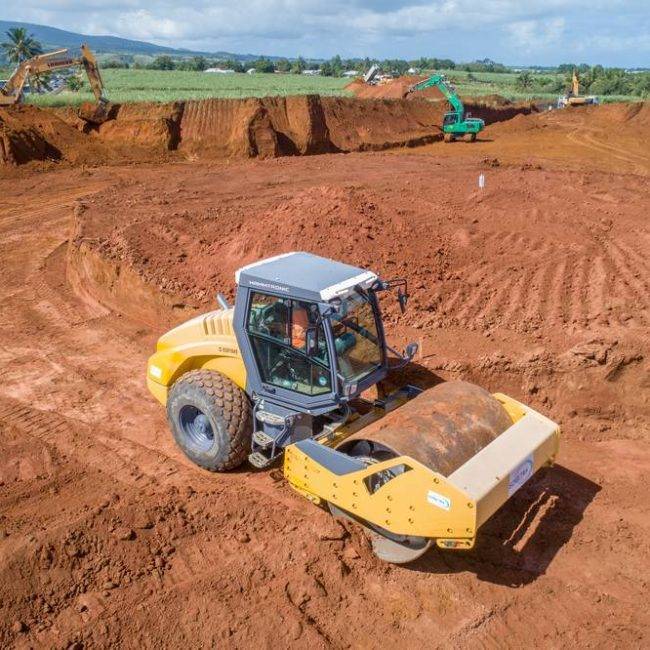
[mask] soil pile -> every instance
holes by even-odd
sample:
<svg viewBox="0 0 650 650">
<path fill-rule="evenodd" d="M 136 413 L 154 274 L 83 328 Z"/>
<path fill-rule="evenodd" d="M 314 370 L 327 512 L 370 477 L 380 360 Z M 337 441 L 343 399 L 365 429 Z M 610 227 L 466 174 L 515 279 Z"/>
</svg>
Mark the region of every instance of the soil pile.
<svg viewBox="0 0 650 650">
<path fill-rule="evenodd" d="M 356 79 L 346 86 L 346 90 L 352 92 L 356 97 L 366 99 L 401 99 L 406 97 L 411 86 L 426 79 L 426 76 L 404 76 L 375 85 L 367 84 L 361 79 Z M 437 99 L 443 99 L 444 97 L 436 87 L 432 87 L 418 92 L 417 96 L 422 98 Z"/>
<path fill-rule="evenodd" d="M 101 154 L 101 148 L 95 146 L 79 131 L 52 112 L 25 105 L 0 110 L 0 165 L 18 165 L 33 161 L 55 161 L 66 158 L 81 162 L 86 154 Z"/>
</svg>

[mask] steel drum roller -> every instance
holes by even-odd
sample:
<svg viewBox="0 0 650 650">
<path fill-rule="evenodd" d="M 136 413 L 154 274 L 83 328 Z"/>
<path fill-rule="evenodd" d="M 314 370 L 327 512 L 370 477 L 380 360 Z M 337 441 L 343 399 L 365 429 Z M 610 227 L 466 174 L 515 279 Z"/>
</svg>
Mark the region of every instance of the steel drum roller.
<svg viewBox="0 0 650 650">
<path fill-rule="evenodd" d="M 450 381 L 425 391 L 401 407 L 389 413 L 385 417 L 346 439 L 337 449 L 347 453 L 358 447 L 360 441 L 370 441 L 377 452 L 383 454 L 377 458 L 382 459 L 392 455 L 409 456 L 442 475 L 447 477 L 512 425 L 512 421 L 500 403 L 487 391 L 476 385 L 461 381 Z"/>
</svg>

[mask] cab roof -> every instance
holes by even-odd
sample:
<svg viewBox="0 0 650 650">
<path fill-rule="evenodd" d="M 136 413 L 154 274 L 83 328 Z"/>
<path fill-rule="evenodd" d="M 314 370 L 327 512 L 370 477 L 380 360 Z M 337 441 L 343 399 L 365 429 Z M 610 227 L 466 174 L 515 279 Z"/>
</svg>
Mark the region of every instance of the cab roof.
<svg viewBox="0 0 650 650">
<path fill-rule="evenodd" d="M 247 265 L 238 270 L 235 275 L 237 284 L 249 288 L 309 301 L 326 302 L 336 297 L 343 298 L 359 285 L 367 290 L 378 278 L 375 273 L 353 266 L 305 252 L 290 252 Z"/>
</svg>

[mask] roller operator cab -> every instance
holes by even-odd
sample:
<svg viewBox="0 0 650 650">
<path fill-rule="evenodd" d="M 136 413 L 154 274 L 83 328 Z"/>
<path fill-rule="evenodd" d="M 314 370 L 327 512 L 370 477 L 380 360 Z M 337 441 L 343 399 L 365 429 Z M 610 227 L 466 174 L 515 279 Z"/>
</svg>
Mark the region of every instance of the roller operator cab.
<svg viewBox="0 0 650 650">
<path fill-rule="evenodd" d="M 293 252 L 243 267 L 236 273 L 237 291 L 234 310 L 222 301 L 223 309 L 200 316 L 177 327 L 159 340 L 156 353 L 149 359 L 148 384 L 151 391 L 167 407 L 171 428 L 178 443 L 191 458 L 209 470 L 229 469 L 243 461 L 250 445 L 249 461 L 257 467 L 265 467 L 276 459 L 287 445 L 318 434 L 349 416 L 351 404 L 364 390 L 384 380 L 388 369 L 387 349 L 377 297 L 378 292 L 397 286 L 399 303 L 404 306 L 407 298 L 405 281 L 384 282 L 373 272 L 306 253 Z M 227 383 L 241 413 L 251 413 L 247 423 L 238 423 L 247 438 L 225 457 L 215 425 L 220 426 L 200 405 L 191 402 L 188 384 L 197 392 L 196 381 Z M 417 348 L 410 346 L 408 354 L 412 356 Z"/>
<path fill-rule="evenodd" d="M 418 349 L 411 343 L 402 355 L 386 344 L 377 294 L 394 288 L 403 311 L 408 297 L 405 279 L 383 281 L 373 272 L 306 253 L 292 252 L 245 266 L 236 273 L 237 291 L 234 309 L 219 295 L 220 308 L 185 322 L 161 337 L 147 367 L 148 390 L 166 407 L 171 432 L 182 451 L 199 466 L 216 472 L 233 469 L 248 459 L 252 465 L 263 469 L 282 457 L 284 475 L 294 489 L 314 503 L 364 526 L 377 556 L 394 563 L 412 562 L 434 543 L 443 550 L 472 548 L 477 529 L 539 469 L 552 463 L 558 451 L 559 429 L 555 423 L 513 399 L 461 381 L 449 381 L 424 391 L 409 384 L 388 394 L 382 388 L 386 373 L 410 362 Z M 366 389 L 376 384 L 376 399 L 365 399 Z"/>
</svg>

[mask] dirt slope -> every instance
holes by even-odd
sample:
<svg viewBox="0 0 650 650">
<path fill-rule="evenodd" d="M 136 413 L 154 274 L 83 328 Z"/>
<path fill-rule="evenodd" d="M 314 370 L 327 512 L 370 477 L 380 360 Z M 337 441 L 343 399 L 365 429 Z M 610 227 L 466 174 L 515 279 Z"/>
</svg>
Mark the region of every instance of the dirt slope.
<svg viewBox="0 0 650 650">
<path fill-rule="evenodd" d="M 311 96 L 181 101 L 161 104 L 137 103 L 112 106 L 111 119 L 94 128 L 79 118 L 76 111 L 70 108 L 51 110 L 29 106 L 0 109 L 0 165 L 18 165 L 33 161 L 67 161 L 74 164 L 89 162 L 96 164 L 181 158 L 270 157 L 370 150 L 420 145 L 440 139 L 444 105 L 419 99 L 411 102 Z M 490 122 L 508 119 L 524 110 L 516 107 L 479 106 L 470 105 Z"/>
</svg>

